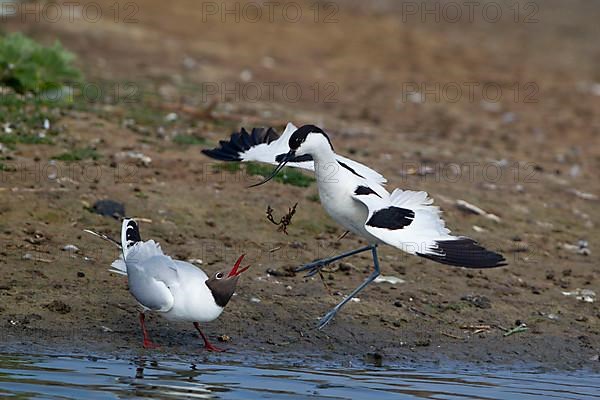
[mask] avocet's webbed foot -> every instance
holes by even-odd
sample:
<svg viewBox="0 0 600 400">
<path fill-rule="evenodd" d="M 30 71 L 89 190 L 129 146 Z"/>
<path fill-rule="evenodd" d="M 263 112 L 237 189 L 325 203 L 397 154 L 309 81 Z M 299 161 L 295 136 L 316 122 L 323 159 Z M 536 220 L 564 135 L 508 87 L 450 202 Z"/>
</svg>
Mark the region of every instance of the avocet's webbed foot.
<svg viewBox="0 0 600 400">
<path fill-rule="evenodd" d="M 374 263 L 374 270 L 365 281 L 354 290 L 338 304 L 327 313 L 320 321 L 317 327 L 320 330 L 330 322 L 341 308 L 352 299 L 360 292 L 370 283 L 378 277 L 380 273 L 380 269 L 378 260 L 377 249 L 377 245 L 368 247 L 372 252 L 373 259 Z"/>
<path fill-rule="evenodd" d="M 295 269 L 295 272 L 309 271 L 308 272 L 305 277 L 310 277 L 314 275 L 320 271 L 324 267 L 335 261 L 357 254 L 366 251 L 371 250 L 377 246 L 373 245 L 369 245 L 364 247 L 344 253 L 340 255 L 315 261 Z"/>
<path fill-rule="evenodd" d="M 330 263 L 327 259 L 322 259 L 324 260 L 318 260 L 311 263 L 309 263 L 297 268 L 293 271 L 298 272 L 308 271 L 305 277 L 310 277 L 314 275 L 319 272 L 319 271 Z"/>
<path fill-rule="evenodd" d="M 334 318 L 337 313 L 339 309 L 338 307 L 334 307 L 323 316 L 319 322 L 318 326 L 317 324 L 317 329 L 320 330 L 324 327 Z"/>
</svg>

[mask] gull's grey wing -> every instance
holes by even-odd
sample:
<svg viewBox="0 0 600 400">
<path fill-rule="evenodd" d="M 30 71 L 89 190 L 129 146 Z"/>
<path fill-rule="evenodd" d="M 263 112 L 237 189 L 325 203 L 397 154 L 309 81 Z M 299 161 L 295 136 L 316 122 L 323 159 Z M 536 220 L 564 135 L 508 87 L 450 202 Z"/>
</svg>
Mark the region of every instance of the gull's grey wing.
<svg viewBox="0 0 600 400">
<path fill-rule="evenodd" d="M 168 311 L 173 307 L 174 299 L 171 291 L 171 287 L 178 284 L 178 274 L 173 260 L 169 257 L 165 255 L 156 255 L 142 260 L 128 256 L 126 261 L 129 285 L 129 289 L 132 294 L 141 305 L 151 310 L 164 312 Z"/>
</svg>

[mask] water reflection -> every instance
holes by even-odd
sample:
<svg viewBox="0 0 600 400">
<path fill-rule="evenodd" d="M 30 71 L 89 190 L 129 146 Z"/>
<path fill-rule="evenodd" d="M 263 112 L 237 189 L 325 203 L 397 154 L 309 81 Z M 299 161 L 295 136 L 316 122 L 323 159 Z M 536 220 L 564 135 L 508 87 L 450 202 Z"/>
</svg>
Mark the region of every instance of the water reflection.
<svg viewBox="0 0 600 400">
<path fill-rule="evenodd" d="M 164 363 L 144 358 L 136 358 L 132 363 L 135 367 L 135 373 L 133 378 L 125 377 L 117 377 L 117 381 L 124 385 L 129 386 L 133 394 L 138 397 L 142 397 L 151 398 L 156 396 L 162 398 L 173 396 L 177 398 L 185 397 L 190 398 L 216 398 L 215 393 L 230 391 L 223 387 L 214 387 L 201 382 L 202 371 L 198 370 L 193 363 L 184 368 L 185 364 L 181 363 Z"/>
<path fill-rule="evenodd" d="M 135 358 L 131 360 L 84 357 L 38 356 L 8 354 L 0 355 L 0 395 L 12 395 L 18 398 L 152 398 L 185 398 L 196 399 L 219 398 L 247 399 L 266 398 L 286 399 L 311 397 L 331 399 L 361 398 L 394 399 L 398 398 L 455 399 L 535 399 L 539 398 L 600 399 L 600 375 L 588 373 L 550 373 L 520 372 L 499 370 L 491 372 L 467 370 L 460 372 L 427 369 L 423 370 L 391 368 L 328 368 L 317 366 L 304 367 L 275 365 L 251 365 L 239 363 L 210 364 L 206 363 L 189 363 L 149 358 Z"/>
</svg>

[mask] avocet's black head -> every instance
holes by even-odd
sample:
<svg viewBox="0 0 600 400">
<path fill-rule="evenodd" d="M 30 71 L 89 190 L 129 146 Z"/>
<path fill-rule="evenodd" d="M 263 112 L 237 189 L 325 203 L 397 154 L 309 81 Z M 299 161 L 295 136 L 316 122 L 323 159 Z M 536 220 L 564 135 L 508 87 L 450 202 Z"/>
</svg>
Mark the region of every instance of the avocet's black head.
<svg viewBox="0 0 600 400">
<path fill-rule="evenodd" d="M 324 131 L 315 125 L 304 125 L 293 132 L 288 142 L 289 152 L 278 156 L 276 159 L 279 163 L 270 176 L 265 179 L 261 182 L 250 186 L 251 187 L 262 185 L 270 180 L 290 161 L 297 161 L 299 157 L 313 154 L 325 148 L 333 149 L 330 139 Z M 308 158 L 312 160 L 313 157 Z"/>
<path fill-rule="evenodd" d="M 291 150 L 297 152 L 300 147 L 305 143 L 310 136 L 314 135 L 318 135 L 324 137 L 332 150 L 334 149 L 329 138 L 327 134 L 320 128 L 314 125 L 310 125 L 305 125 L 297 129 L 291 136 L 289 140 L 288 144 Z"/>
</svg>

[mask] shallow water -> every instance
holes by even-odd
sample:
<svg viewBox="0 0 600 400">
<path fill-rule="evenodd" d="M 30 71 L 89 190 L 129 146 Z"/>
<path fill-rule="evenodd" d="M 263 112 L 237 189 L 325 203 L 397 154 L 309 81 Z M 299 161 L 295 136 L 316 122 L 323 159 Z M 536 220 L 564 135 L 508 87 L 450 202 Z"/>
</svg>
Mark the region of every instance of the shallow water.
<svg viewBox="0 0 600 400">
<path fill-rule="evenodd" d="M 422 398 L 433 399 L 532 399 L 536 398 L 555 399 L 600 399 L 600 375 L 587 372 L 564 372 L 506 371 L 500 370 L 479 372 L 462 368 L 450 370 L 428 368 L 412 369 L 377 367 L 319 367 L 314 365 L 303 367 L 289 367 L 274 365 L 251 365 L 234 362 L 222 364 L 192 364 L 180 361 L 168 361 L 134 358 L 130 360 L 120 359 L 65 356 L 36 356 L 16 354 L 0 354 L 0 396 L 14 396 L 18 398 L 104 399 L 117 398 L 207 398 L 252 399 L 262 398 L 285 399 L 312 397 L 331 399 L 357 398 L 362 399 Z"/>
</svg>

